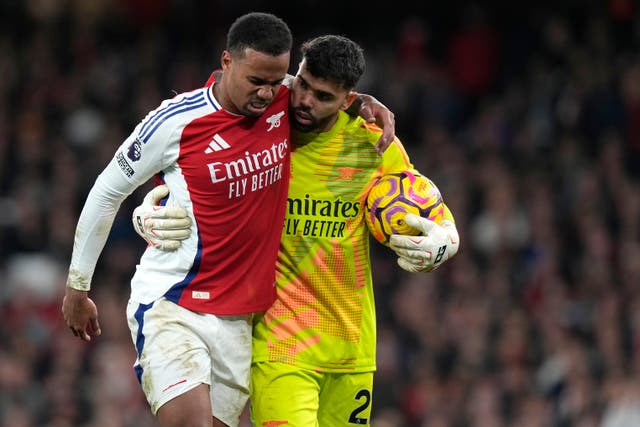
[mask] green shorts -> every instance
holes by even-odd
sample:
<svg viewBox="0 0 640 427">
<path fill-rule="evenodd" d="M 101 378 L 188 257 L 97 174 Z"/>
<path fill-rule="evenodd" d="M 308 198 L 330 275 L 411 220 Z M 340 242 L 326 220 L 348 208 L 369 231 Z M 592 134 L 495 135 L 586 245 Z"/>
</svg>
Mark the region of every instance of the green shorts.
<svg viewBox="0 0 640 427">
<path fill-rule="evenodd" d="M 264 362 L 253 364 L 251 370 L 251 416 L 254 427 L 271 427 L 282 426 L 309 427 L 370 426 L 370 419 L 373 378 L 374 372 L 354 373 L 326 373 L 303 369 L 295 366 L 279 363 Z"/>
</svg>

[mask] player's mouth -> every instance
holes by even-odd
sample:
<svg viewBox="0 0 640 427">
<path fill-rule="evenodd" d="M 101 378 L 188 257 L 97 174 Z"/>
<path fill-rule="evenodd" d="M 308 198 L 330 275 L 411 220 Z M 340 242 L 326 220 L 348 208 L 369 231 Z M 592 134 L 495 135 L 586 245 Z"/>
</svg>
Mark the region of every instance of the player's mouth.
<svg viewBox="0 0 640 427">
<path fill-rule="evenodd" d="M 311 115 L 310 115 L 306 112 L 298 110 L 297 109 L 294 113 L 295 120 L 301 125 L 306 126 L 312 125 L 313 123 L 313 119 Z"/>
<path fill-rule="evenodd" d="M 251 112 L 257 115 L 261 114 L 265 112 L 269 104 L 270 103 L 262 102 L 252 102 L 248 104 L 247 109 Z"/>
</svg>

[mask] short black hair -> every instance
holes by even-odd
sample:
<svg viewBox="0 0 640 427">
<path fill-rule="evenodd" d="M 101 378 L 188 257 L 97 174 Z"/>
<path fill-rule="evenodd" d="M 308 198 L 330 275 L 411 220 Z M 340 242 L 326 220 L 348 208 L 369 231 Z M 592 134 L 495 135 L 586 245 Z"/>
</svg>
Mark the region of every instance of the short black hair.
<svg viewBox="0 0 640 427">
<path fill-rule="evenodd" d="M 301 52 L 306 65 L 306 69 L 315 77 L 322 78 L 339 84 L 344 88 L 349 90 L 354 89 L 365 70 L 365 62 L 363 50 L 357 43 L 345 37 L 336 35 L 324 35 L 306 41 L 301 47 Z"/>
<path fill-rule="evenodd" d="M 290 52 L 292 47 L 292 34 L 287 24 L 281 19 L 272 14 L 259 12 L 251 12 L 236 19 L 229 29 L 227 36 L 226 50 L 232 53 L 241 54 L 248 48 L 273 56 L 278 56 L 284 53 Z"/>
</svg>

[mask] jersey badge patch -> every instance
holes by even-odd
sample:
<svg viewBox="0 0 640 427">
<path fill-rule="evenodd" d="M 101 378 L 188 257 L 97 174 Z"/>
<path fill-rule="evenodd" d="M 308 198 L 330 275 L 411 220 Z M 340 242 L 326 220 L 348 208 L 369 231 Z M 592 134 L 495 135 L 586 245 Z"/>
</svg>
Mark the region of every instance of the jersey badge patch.
<svg viewBox="0 0 640 427">
<path fill-rule="evenodd" d="M 118 152 L 116 155 L 116 160 L 118 164 L 119 167 L 125 175 L 125 176 L 130 177 L 129 178 L 133 176 L 135 172 L 131 166 L 127 161 L 125 157 L 122 152 Z"/>
<path fill-rule="evenodd" d="M 273 115 L 267 118 L 266 121 L 270 126 L 267 130 L 267 131 L 271 131 L 272 129 L 280 127 L 281 123 L 281 118 L 285 115 L 284 111 L 280 111 L 280 112 Z"/>
<path fill-rule="evenodd" d="M 136 138 L 131 144 L 128 149 L 127 152 L 127 156 L 130 160 L 134 162 L 138 161 L 141 157 L 141 142 L 140 140 Z"/>
</svg>

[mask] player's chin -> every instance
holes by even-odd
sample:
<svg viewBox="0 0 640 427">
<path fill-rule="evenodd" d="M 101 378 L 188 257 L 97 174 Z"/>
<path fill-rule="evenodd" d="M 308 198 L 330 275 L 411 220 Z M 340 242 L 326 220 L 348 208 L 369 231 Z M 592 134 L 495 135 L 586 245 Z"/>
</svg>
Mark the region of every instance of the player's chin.
<svg viewBox="0 0 640 427">
<path fill-rule="evenodd" d="M 304 133 L 313 131 L 314 128 L 311 126 L 306 126 L 299 123 L 294 120 L 292 120 L 291 123 L 292 128 L 296 130 L 297 131 Z"/>
<path fill-rule="evenodd" d="M 292 127 L 298 131 L 303 132 L 308 132 L 312 131 L 316 128 L 316 124 L 313 120 L 306 118 L 302 118 L 295 114 L 291 118 L 291 123 Z"/>
</svg>

